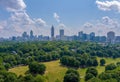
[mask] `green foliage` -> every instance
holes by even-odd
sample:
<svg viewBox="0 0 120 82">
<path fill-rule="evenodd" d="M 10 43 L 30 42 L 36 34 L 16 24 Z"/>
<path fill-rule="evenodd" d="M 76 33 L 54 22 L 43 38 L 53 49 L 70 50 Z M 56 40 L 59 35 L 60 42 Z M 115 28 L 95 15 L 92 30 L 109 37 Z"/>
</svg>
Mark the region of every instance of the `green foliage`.
<svg viewBox="0 0 120 82">
<path fill-rule="evenodd" d="M 68 69 L 64 77 L 64 82 L 79 82 L 80 78 L 79 80 L 80 76 L 79 74 L 76 70 L 72 69 Z"/>
<path fill-rule="evenodd" d="M 77 73 L 79 72 L 73 69 L 68 69 L 66 73 L 66 74 L 73 73 L 77 75 L 79 77 L 80 77 L 79 73 Z"/>
<path fill-rule="evenodd" d="M 29 64 L 29 69 L 30 73 L 35 74 L 41 74 L 41 75 L 45 73 L 46 67 L 44 64 L 40 64 L 36 62 L 33 62 Z"/>
<path fill-rule="evenodd" d="M 113 62 L 112 64 L 110 64 L 106 66 L 105 67 L 105 71 L 110 70 L 112 70 L 116 68 L 116 66 Z"/>
<path fill-rule="evenodd" d="M 4 66 L 7 71 L 11 66 L 9 63 L 6 63 Z"/>
<path fill-rule="evenodd" d="M 24 77 L 23 78 L 23 82 L 34 82 L 34 77 L 30 74 L 29 74 Z"/>
<path fill-rule="evenodd" d="M 98 72 L 95 68 L 91 67 L 87 69 L 86 74 L 90 73 L 91 74 L 96 77 L 98 74 Z"/>
<path fill-rule="evenodd" d="M 101 73 L 99 76 L 100 79 L 102 80 L 106 80 L 112 78 L 111 74 L 109 73 Z"/>
<path fill-rule="evenodd" d="M 79 80 L 78 76 L 73 73 L 68 73 L 70 74 L 66 74 L 64 78 L 64 82 L 79 82 Z"/>
<path fill-rule="evenodd" d="M 106 62 L 105 59 L 101 59 L 100 61 L 100 65 L 103 66 L 104 66 Z"/>
<path fill-rule="evenodd" d="M 101 81 L 101 80 L 95 77 L 85 82 L 104 82 L 106 81 Z"/>
<path fill-rule="evenodd" d="M 117 62 L 116 65 L 119 66 L 120 66 L 120 62 Z"/>
<path fill-rule="evenodd" d="M 60 58 L 60 61 L 62 65 L 64 65 L 72 67 L 85 67 L 94 66 L 98 66 L 98 62 L 96 57 L 92 57 L 87 54 L 82 54 L 84 55 L 76 56 L 77 57 L 71 56 L 64 56 Z"/>
<path fill-rule="evenodd" d="M 6 74 L 4 80 L 4 82 L 16 82 L 17 78 L 17 75 L 13 74 L 15 73 L 10 73 L 10 72 Z"/>
<path fill-rule="evenodd" d="M 87 73 L 85 76 L 85 81 L 87 81 L 94 77 L 95 76 L 91 73 Z"/>
<path fill-rule="evenodd" d="M 67 56 L 63 56 L 60 60 L 60 62 L 64 65 L 70 66 L 73 67 L 79 67 L 80 63 L 80 62 L 73 57 Z"/>
<path fill-rule="evenodd" d="M 120 57 L 120 44 L 112 45 L 105 45 L 94 43 L 87 42 L 71 41 L 54 41 L 44 42 L 34 41 L 32 42 L 6 42 L 0 43 L 0 72 L 4 71 L 9 70 L 9 68 L 20 65 L 30 65 L 33 61 L 42 62 L 50 61 L 60 59 L 60 63 L 69 67 L 73 67 L 77 68 L 81 67 L 82 68 L 94 66 L 98 66 L 98 62 L 96 57 L 93 56 L 103 57 L 107 57 L 114 58 Z M 44 74 L 46 66 L 42 65 L 35 64 L 35 68 L 34 65 L 31 65 L 31 67 L 33 67 L 32 71 L 29 71 L 32 73 L 36 75 L 37 74 Z M 107 72 L 114 71 L 115 71 L 116 65 L 110 65 L 112 66 L 107 65 L 105 68 L 105 70 L 110 70 Z M 115 78 L 115 77 L 119 77 L 119 73 L 118 72 L 116 73 L 110 73 L 112 78 L 118 79 L 116 80 L 119 81 L 119 78 Z M 0 80 L 0 81 L 4 81 L 5 80 L 4 75 L 5 77 L 7 73 L 5 72 L 3 73 L 1 73 Z M 105 61 L 101 59 L 100 61 L 100 65 L 104 65 L 105 63 Z M 90 78 L 91 76 L 90 74 L 92 74 L 93 74 L 95 78 L 97 75 L 92 72 L 89 74 L 87 74 Z M 22 78 L 18 80 L 23 80 L 23 82 L 24 82 L 25 78 L 26 77 L 20 77 Z M 117 66 L 119 66 L 119 62 L 118 61 Z M 12 75 L 11 75 L 7 77 L 9 78 L 10 76 L 10 79 Z M 99 76 L 102 78 L 103 75 Z M 40 68 L 40 69 L 36 69 L 36 68 Z M 74 77 L 74 74 L 70 74 L 73 75 Z M 90 80 L 93 79 L 92 77 Z M 41 68 L 43 70 L 40 70 Z M 107 76 L 106 73 L 105 76 Z M 68 75 L 70 75 L 69 73 Z M 2 75 L 2 79 L 1 77 Z M 29 75 L 28 77 L 30 77 Z"/>
<path fill-rule="evenodd" d="M 16 82 L 17 80 L 17 75 L 13 73 L 9 72 L 2 70 L 4 71 L 0 71 L 0 81 L 3 82 Z"/>
<path fill-rule="evenodd" d="M 46 80 L 43 76 L 39 75 L 38 74 L 35 78 L 35 82 L 46 82 Z"/>
</svg>

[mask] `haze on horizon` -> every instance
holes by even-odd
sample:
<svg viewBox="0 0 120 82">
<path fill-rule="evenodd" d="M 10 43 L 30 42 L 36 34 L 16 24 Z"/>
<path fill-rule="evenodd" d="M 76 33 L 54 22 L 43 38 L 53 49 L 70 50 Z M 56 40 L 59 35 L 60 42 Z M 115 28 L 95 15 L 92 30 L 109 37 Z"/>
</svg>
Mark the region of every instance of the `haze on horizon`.
<svg viewBox="0 0 120 82">
<path fill-rule="evenodd" d="M 35 35 L 50 35 L 50 29 L 52 25 L 54 25 L 56 33 L 55 34 L 57 35 L 59 31 L 60 27 L 61 28 L 65 29 L 65 35 L 72 35 L 76 34 L 80 31 L 84 31 L 86 33 L 94 32 L 98 35 L 106 35 L 108 31 L 113 31 L 117 34 L 115 35 L 120 35 L 120 31 L 119 33 L 120 27 L 120 0 L 6 0 L 0 0 L 0 37 L 4 37 L 19 36 L 25 31 L 28 32 L 31 30 L 33 30 Z"/>
</svg>

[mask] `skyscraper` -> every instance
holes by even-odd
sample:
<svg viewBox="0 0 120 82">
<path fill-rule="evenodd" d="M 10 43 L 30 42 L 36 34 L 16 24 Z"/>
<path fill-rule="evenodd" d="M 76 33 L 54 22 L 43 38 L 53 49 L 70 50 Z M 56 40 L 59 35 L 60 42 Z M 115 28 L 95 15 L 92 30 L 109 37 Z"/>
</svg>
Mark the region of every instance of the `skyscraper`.
<svg viewBox="0 0 120 82">
<path fill-rule="evenodd" d="M 95 33 L 93 32 L 91 32 L 90 35 L 90 41 L 94 41 L 95 37 Z"/>
<path fill-rule="evenodd" d="M 34 37 L 32 29 L 30 32 L 30 39 L 33 39 Z"/>
<path fill-rule="evenodd" d="M 83 38 L 83 34 L 84 35 L 83 31 L 79 31 L 81 32 L 78 32 L 78 36 L 79 40 L 81 40 L 82 42 Z"/>
<path fill-rule="evenodd" d="M 60 37 L 63 37 L 64 35 L 64 29 L 60 29 Z"/>
<path fill-rule="evenodd" d="M 107 42 L 110 43 L 114 43 L 115 37 L 115 33 L 112 31 L 111 31 L 107 33 Z"/>
<path fill-rule="evenodd" d="M 54 37 L 54 26 L 52 26 L 51 29 L 51 38 L 53 41 Z"/>
<path fill-rule="evenodd" d="M 59 30 L 60 34 L 60 40 L 63 40 L 64 38 L 64 29 L 61 29 Z"/>
</svg>

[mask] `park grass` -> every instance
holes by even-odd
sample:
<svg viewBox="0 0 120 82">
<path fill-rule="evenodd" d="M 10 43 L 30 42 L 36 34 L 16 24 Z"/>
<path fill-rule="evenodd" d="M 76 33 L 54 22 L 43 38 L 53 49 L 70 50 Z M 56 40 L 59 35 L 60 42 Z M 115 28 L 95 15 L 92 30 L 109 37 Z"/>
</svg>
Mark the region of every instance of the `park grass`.
<svg viewBox="0 0 120 82">
<path fill-rule="evenodd" d="M 14 73 L 18 76 L 20 75 L 24 76 L 27 70 L 28 70 L 28 66 L 19 66 L 9 69 L 9 72 L 13 72 Z"/>
<path fill-rule="evenodd" d="M 44 75 L 46 77 L 47 81 L 48 82 L 56 82 L 54 81 L 59 80 L 61 82 L 63 81 L 63 78 L 67 69 L 66 67 L 62 66 L 61 66 L 59 62 L 61 61 L 57 60 L 56 61 L 46 62 L 43 63 L 46 65 L 46 71 Z M 9 72 L 13 72 L 14 73 L 18 75 L 16 76 L 23 75 L 24 76 L 26 72 L 27 70 L 28 72 L 28 66 L 20 66 L 13 68 L 9 70 Z"/>
<path fill-rule="evenodd" d="M 67 69 L 69 68 L 62 66 L 61 66 L 59 62 L 61 61 L 57 60 L 56 61 L 46 62 L 43 63 L 45 64 L 47 68 L 46 67 L 46 71 L 44 75 L 46 77 L 47 81 L 48 82 L 55 82 L 56 80 L 60 80 L 58 81 L 63 82 L 63 78 Z M 23 75 L 24 76 L 26 71 L 28 71 L 28 66 L 18 66 L 20 67 L 16 67 L 9 70 L 9 72 L 11 72 L 16 73 L 19 77 L 19 75 Z M 84 82 L 84 79 L 85 73 L 87 69 L 88 68 L 79 68 L 78 71 L 79 72 L 81 77 L 81 81 L 79 82 Z M 106 61 L 106 65 L 112 63 L 120 62 L 120 58 L 113 59 L 111 58 L 104 58 Z M 104 72 L 105 68 L 105 66 L 100 66 L 100 65 L 95 68 L 97 69 L 99 74 L 103 72 Z M 97 59 L 99 62 L 101 58 L 98 57 Z"/>
<path fill-rule="evenodd" d="M 66 67 L 61 66 L 59 62 L 61 61 L 58 60 L 56 61 L 49 62 L 43 63 L 46 65 L 47 69 L 45 70 L 47 70 L 45 74 L 45 75 L 47 78 L 48 82 L 56 82 L 54 81 L 59 80 L 61 82 L 63 81 L 64 76 L 67 69 Z"/>
</svg>

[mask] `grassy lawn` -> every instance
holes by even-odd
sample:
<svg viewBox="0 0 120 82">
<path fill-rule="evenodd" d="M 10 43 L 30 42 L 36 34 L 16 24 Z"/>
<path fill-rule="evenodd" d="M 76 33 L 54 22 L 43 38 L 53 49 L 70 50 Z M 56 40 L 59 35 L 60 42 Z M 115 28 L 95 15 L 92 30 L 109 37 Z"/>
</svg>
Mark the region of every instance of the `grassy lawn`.
<svg viewBox="0 0 120 82">
<path fill-rule="evenodd" d="M 23 75 L 24 76 L 26 71 L 28 70 L 28 66 L 19 66 L 11 69 L 9 69 L 9 72 L 13 72 L 14 73 L 18 75 L 16 76 Z"/>
<path fill-rule="evenodd" d="M 47 67 L 46 72 L 44 76 L 47 78 L 48 82 L 55 82 L 57 79 L 61 82 L 63 81 L 63 78 L 67 69 L 67 68 L 60 65 L 59 60 L 55 61 L 47 62 L 44 63 L 46 66 Z M 19 76 L 20 75 L 24 75 L 27 70 L 28 70 L 28 66 L 18 66 L 20 67 L 16 67 L 9 70 L 11 72 L 15 73 Z M 119 61 L 120 61 L 120 58 L 115 59 L 109 58 L 104 58 L 106 61 L 106 65 L 111 63 L 115 63 Z M 81 81 L 79 82 L 84 82 L 84 79 L 85 73 L 87 69 L 83 69 L 79 68 L 78 71 L 79 72 L 81 77 Z M 105 66 L 97 66 L 96 69 L 98 70 L 99 74 L 105 70 Z M 97 58 L 99 62 L 99 60 L 102 58 Z"/>
<path fill-rule="evenodd" d="M 55 82 L 57 79 L 61 82 L 63 81 L 63 78 L 67 69 L 67 68 L 60 65 L 59 60 L 55 61 L 47 62 L 44 63 L 46 66 L 47 67 L 46 72 L 44 76 L 46 77 L 48 81 L 46 82 Z M 28 70 L 28 66 L 18 66 L 20 67 L 16 67 L 9 70 L 11 72 L 15 73 L 19 76 L 20 75 L 24 75 L 27 70 Z"/>
</svg>

